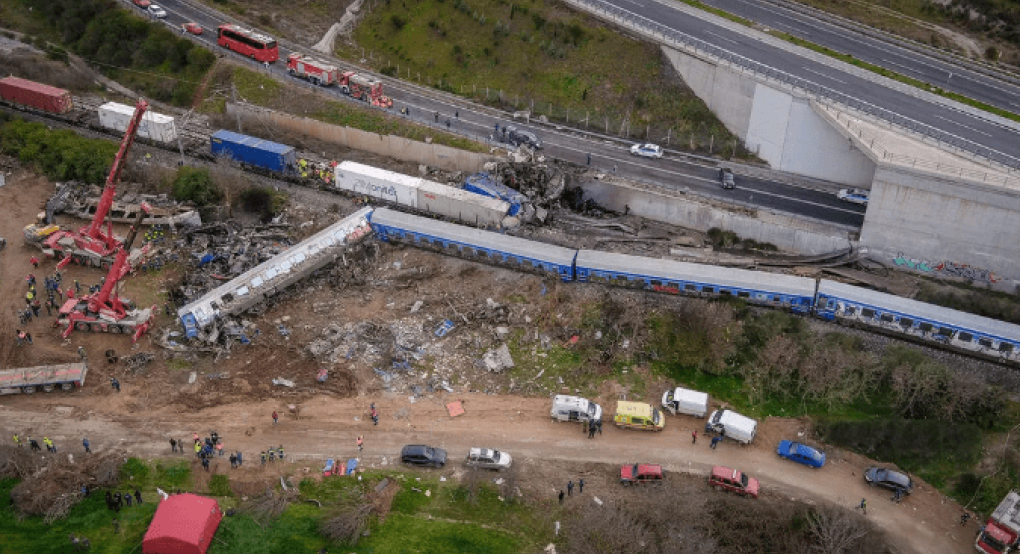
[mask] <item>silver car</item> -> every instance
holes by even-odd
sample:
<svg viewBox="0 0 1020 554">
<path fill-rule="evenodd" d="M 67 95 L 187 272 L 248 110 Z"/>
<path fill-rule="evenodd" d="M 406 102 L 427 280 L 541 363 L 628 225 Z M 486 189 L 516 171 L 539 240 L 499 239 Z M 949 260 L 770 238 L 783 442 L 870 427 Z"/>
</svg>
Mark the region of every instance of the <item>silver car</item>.
<svg viewBox="0 0 1020 554">
<path fill-rule="evenodd" d="M 470 448 L 465 464 L 472 467 L 500 470 L 510 468 L 512 461 L 511 456 L 507 453 L 491 449 L 477 448 Z"/>
<path fill-rule="evenodd" d="M 164 9 L 157 5 L 153 4 L 148 7 L 148 12 L 153 16 L 161 19 L 166 17 L 167 13 Z"/>
</svg>

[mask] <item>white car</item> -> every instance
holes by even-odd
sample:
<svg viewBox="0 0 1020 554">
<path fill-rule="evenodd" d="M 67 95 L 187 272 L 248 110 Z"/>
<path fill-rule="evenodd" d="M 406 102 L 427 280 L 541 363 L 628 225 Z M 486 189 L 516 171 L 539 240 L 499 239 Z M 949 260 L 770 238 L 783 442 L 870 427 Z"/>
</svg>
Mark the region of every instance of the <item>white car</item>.
<svg viewBox="0 0 1020 554">
<path fill-rule="evenodd" d="M 510 468 L 512 463 L 512 459 L 510 455 L 506 453 L 491 449 L 477 448 L 470 448 L 466 461 L 466 465 L 480 468 L 500 470 Z"/>
<path fill-rule="evenodd" d="M 869 201 L 869 191 L 862 189 L 851 188 L 853 189 L 843 189 L 838 192 L 837 197 L 843 201 L 867 206 Z"/>
<path fill-rule="evenodd" d="M 161 19 L 166 17 L 167 13 L 164 9 L 157 5 L 153 4 L 148 7 L 148 11 L 150 15 Z"/>
<path fill-rule="evenodd" d="M 661 147 L 657 145 L 649 143 L 644 144 L 636 144 L 630 148 L 630 152 L 631 154 L 643 157 L 654 158 L 661 158 L 663 155 L 663 151 Z"/>
</svg>

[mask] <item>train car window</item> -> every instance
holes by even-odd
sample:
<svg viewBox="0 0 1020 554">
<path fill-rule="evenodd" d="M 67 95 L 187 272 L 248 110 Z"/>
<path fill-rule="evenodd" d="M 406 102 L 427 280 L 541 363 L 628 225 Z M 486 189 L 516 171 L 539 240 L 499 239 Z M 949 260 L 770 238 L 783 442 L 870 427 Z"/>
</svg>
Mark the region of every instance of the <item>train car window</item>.
<svg viewBox="0 0 1020 554">
<path fill-rule="evenodd" d="M 731 291 L 727 289 L 719 289 L 719 294 L 723 296 L 732 296 L 732 291 Z"/>
<path fill-rule="evenodd" d="M 738 292 L 737 296 L 741 298 L 748 298 L 750 297 L 750 293 L 746 291 L 738 291 Z"/>
<path fill-rule="evenodd" d="M 957 339 L 963 342 L 972 342 L 974 338 L 972 334 L 965 332 L 960 332 L 957 337 Z"/>
<path fill-rule="evenodd" d="M 652 286 L 656 286 L 660 287 L 663 286 L 663 282 L 660 280 L 656 280 L 654 279 L 649 281 Z"/>
<path fill-rule="evenodd" d="M 950 337 L 955 333 L 952 329 L 944 327 L 940 327 L 939 330 L 938 334 L 943 336 Z"/>
<path fill-rule="evenodd" d="M 913 320 L 912 320 L 908 318 L 901 317 L 899 321 L 900 325 L 905 328 L 910 327 L 913 325 Z"/>
<path fill-rule="evenodd" d="M 999 351 L 1002 352 L 1012 352 L 1014 347 L 1014 345 L 1010 343 L 1002 342 L 1000 342 L 999 347 Z"/>
<path fill-rule="evenodd" d="M 845 314 L 849 316 L 851 316 L 855 314 L 857 309 L 853 306 L 847 306 L 845 310 Z"/>
<path fill-rule="evenodd" d="M 919 325 L 919 329 L 924 332 L 930 332 L 932 331 L 934 327 L 932 324 L 925 322 L 921 322 Z"/>
<path fill-rule="evenodd" d="M 884 314 L 880 316 L 880 319 L 885 322 L 893 322 L 894 320 L 894 316 L 890 314 Z"/>
<path fill-rule="evenodd" d="M 684 290 L 690 292 L 695 292 L 697 291 L 697 287 L 693 284 L 688 283 L 684 285 Z"/>
<path fill-rule="evenodd" d="M 715 292 L 713 287 L 706 286 L 702 288 L 702 292 L 711 294 Z"/>
<path fill-rule="evenodd" d="M 623 275 L 617 275 L 614 279 L 622 283 L 626 283 L 629 280 L 627 276 Z"/>
<path fill-rule="evenodd" d="M 991 348 L 992 344 L 991 340 L 987 338 L 980 338 L 978 341 L 979 345 L 983 346 L 984 347 Z"/>
<path fill-rule="evenodd" d="M 867 308 L 863 308 L 861 311 L 861 315 L 865 317 L 871 318 L 875 316 L 875 311 L 871 309 Z"/>
</svg>

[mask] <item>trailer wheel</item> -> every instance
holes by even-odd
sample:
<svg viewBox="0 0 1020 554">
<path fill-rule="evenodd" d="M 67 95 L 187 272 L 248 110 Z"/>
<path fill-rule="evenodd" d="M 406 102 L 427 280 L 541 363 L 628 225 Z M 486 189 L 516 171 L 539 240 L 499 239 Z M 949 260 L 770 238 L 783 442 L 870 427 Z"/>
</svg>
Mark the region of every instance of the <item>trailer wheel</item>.
<svg viewBox="0 0 1020 554">
<path fill-rule="evenodd" d="M 108 328 L 108 332 L 112 333 L 113 334 L 119 334 L 123 331 L 119 325 L 109 325 Z"/>
<path fill-rule="evenodd" d="M 292 68 L 291 67 L 288 71 L 289 75 L 293 77 L 296 75 L 296 71 Z"/>
<path fill-rule="evenodd" d="M 28 386 L 23 389 L 24 394 L 34 394 L 36 391 L 36 387 L 34 386 Z"/>
<path fill-rule="evenodd" d="M 100 264 L 100 268 L 105 271 L 108 271 L 110 266 L 109 262 L 105 261 L 101 261 Z"/>
<path fill-rule="evenodd" d="M 89 324 L 85 322 L 79 322 L 75 323 L 75 329 L 79 331 L 88 331 L 89 329 Z"/>
<path fill-rule="evenodd" d="M 93 332 L 101 332 L 102 330 L 102 325 L 99 323 L 92 323 L 90 326 L 90 330 Z"/>
<path fill-rule="evenodd" d="M 63 383 L 60 388 L 64 391 L 69 391 L 73 389 L 73 384 L 71 383 Z"/>
<path fill-rule="evenodd" d="M 47 384 L 42 386 L 42 390 L 47 393 L 53 392 L 54 388 L 55 387 L 51 384 Z"/>
<path fill-rule="evenodd" d="M 320 82 L 319 78 L 315 77 L 314 76 L 311 80 L 312 84 L 316 86 L 320 86 Z"/>
</svg>

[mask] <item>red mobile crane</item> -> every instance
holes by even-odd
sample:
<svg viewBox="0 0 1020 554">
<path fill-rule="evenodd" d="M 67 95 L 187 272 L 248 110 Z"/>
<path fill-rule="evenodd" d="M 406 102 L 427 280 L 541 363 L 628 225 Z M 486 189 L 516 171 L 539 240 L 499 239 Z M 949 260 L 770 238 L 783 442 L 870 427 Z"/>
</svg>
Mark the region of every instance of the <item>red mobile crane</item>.
<svg viewBox="0 0 1020 554">
<path fill-rule="evenodd" d="M 150 211 L 148 204 L 143 203 L 136 220 L 132 226 L 125 242 L 118 248 L 115 259 L 109 270 L 102 288 L 99 292 L 79 298 L 70 298 L 59 308 L 56 325 L 62 324 L 67 326 L 62 335 L 66 339 L 73 330 L 98 332 L 121 333 L 132 333 L 134 343 L 150 328 L 156 311 L 156 306 L 141 310 L 135 309 L 133 303 L 129 300 L 121 298 L 113 291 L 129 270 L 128 261 L 128 253 L 142 221 Z"/>
<path fill-rule="evenodd" d="M 53 226 L 45 226 L 29 225 L 24 229 L 26 241 L 40 247 L 47 256 L 56 258 L 59 252 L 61 259 L 56 268 L 61 269 L 73 261 L 80 264 L 107 269 L 112 264 L 121 244 L 120 240 L 114 235 L 111 221 L 103 230 L 103 224 L 113 202 L 116 186 L 144 114 L 148 108 L 148 103 L 143 99 L 139 99 L 107 178 L 105 188 L 90 225 L 77 231 L 53 230 Z"/>
</svg>

